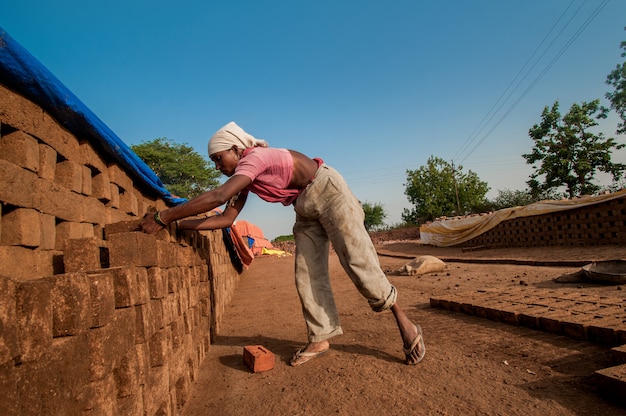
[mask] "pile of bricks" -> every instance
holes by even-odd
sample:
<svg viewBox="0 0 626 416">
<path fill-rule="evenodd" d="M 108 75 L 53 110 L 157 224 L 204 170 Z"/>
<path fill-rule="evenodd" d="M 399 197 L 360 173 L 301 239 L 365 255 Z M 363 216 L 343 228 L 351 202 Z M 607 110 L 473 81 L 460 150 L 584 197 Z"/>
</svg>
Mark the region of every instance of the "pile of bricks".
<svg viewBox="0 0 626 416">
<path fill-rule="evenodd" d="M 230 300 L 241 273 L 233 264 L 222 231 L 176 233 L 174 229 L 166 229 L 153 236 L 136 231 L 140 219 L 150 208 L 163 209 L 167 206 L 162 199 L 149 194 L 133 181 L 133 176 L 99 150 L 89 137 L 76 137 L 36 105 L 0 85 L 0 266 L 0 415 L 44 414 L 155 415 L 175 414 L 184 404 L 226 305 Z"/>
</svg>

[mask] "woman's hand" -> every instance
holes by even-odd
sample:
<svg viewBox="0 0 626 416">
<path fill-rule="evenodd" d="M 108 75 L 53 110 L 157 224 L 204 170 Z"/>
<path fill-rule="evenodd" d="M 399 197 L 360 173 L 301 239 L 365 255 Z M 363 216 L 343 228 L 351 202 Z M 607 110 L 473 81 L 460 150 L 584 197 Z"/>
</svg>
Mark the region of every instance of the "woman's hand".
<svg viewBox="0 0 626 416">
<path fill-rule="evenodd" d="M 155 217 L 156 212 L 149 212 L 145 214 L 140 225 L 140 228 L 143 233 L 153 234 L 159 231 L 164 227 L 156 222 Z"/>
</svg>

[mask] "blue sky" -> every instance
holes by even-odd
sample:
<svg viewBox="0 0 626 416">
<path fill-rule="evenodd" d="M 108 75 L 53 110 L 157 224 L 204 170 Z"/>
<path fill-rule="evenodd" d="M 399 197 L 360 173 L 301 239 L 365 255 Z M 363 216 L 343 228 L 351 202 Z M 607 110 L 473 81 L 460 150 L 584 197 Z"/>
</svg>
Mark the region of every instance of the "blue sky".
<svg viewBox="0 0 626 416">
<path fill-rule="evenodd" d="M 477 173 L 491 188 L 488 197 L 495 197 L 499 189 L 524 189 L 531 169 L 520 156 L 533 148 L 527 130 L 540 120 L 542 108 L 559 100 L 563 114 L 574 103 L 602 98 L 609 89 L 605 82 L 607 74 L 621 61 L 619 43 L 626 39 L 626 2 L 621 0 L 476 0 L 422 1 L 418 0 L 212 1 L 110 0 L 104 3 L 81 0 L 0 0 L 0 27 L 36 57 L 128 145 L 163 137 L 189 144 L 205 157 L 207 140 L 215 130 L 231 120 L 275 147 L 292 148 L 321 158 L 342 172 L 359 200 L 384 204 L 388 225 L 399 224 L 403 208 L 410 208 L 404 192 L 407 169 L 418 169 L 433 155 Z M 290 234 L 294 216 L 292 208 L 251 198 L 240 217 L 260 225 L 269 239 Z M 613 115 L 599 127 L 606 136 L 615 137 L 617 118 Z M 626 162 L 625 152 L 614 153 L 614 161 Z"/>
</svg>

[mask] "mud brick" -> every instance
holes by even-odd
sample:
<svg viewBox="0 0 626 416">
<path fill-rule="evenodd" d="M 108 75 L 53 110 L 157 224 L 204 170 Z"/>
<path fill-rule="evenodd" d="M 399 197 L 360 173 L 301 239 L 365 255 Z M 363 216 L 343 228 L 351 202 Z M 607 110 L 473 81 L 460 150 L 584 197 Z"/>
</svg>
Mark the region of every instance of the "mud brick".
<svg viewBox="0 0 626 416">
<path fill-rule="evenodd" d="M 113 371 L 116 387 L 117 385 L 117 394 L 118 402 L 120 398 L 131 397 L 139 392 L 140 384 L 140 375 L 141 373 L 137 356 L 137 352 L 135 349 L 131 349 L 119 362 L 119 364 Z M 116 413 L 126 415 L 127 413 Z"/>
<path fill-rule="evenodd" d="M 79 155 L 78 162 L 86 166 L 90 167 L 99 172 L 107 172 L 107 166 L 103 159 L 100 155 L 100 153 L 96 151 L 90 142 L 86 141 L 79 141 Z"/>
<path fill-rule="evenodd" d="M 115 298 L 113 278 L 110 273 L 97 273 L 88 275 L 90 287 L 91 321 L 91 328 L 104 326 L 112 321 L 115 308 Z"/>
<path fill-rule="evenodd" d="M 119 208 L 120 206 L 120 189 L 117 184 L 111 183 L 110 184 L 109 201 L 107 205 L 108 207 L 115 208 Z"/>
<path fill-rule="evenodd" d="M 124 190 L 129 191 L 133 189 L 133 182 L 123 169 L 119 166 L 115 164 L 108 165 L 108 171 L 110 182 L 117 185 Z"/>
<path fill-rule="evenodd" d="M 0 276 L 0 293 L 3 300 L 0 304 L 0 327 L 3 330 L 0 339 L 0 365 L 10 361 L 19 355 L 18 349 L 17 314 L 16 309 L 17 305 L 16 296 L 16 283 L 9 278 L 4 276 Z"/>
<path fill-rule="evenodd" d="M 128 214 L 137 215 L 139 214 L 138 209 L 138 205 L 137 198 L 135 194 L 132 190 L 125 190 L 124 192 L 120 192 L 120 209 L 128 213 Z"/>
<path fill-rule="evenodd" d="M 38 179 L 32 188 L 35 195 L 36 208 L 40 209 L 44 213 L 53 215 L 62 220 L 68 221 L 81 222 L 82 218 L 82 197 L 78 194 L 55 183 L 41 179 Z"/>
<path fill-rule="evenodd" d="M 594 315 L 591 321 L 588 322 L 587 331 L 587 336 L 590 341 L 599 343 L 604 345 L 613 346 L 619 345 L 617 330 L 622 323 L 623 325 L 623 319 L 615 316 L 606 316 Z"/>
<path fill-rule="evenodd" d="M 82 222 L 94 224 L 106 224 L 107 210 L 103 202 L 92 196 L 86 196 L 82 198 Z"/>
<path fill-rule="evenodd" d="M 150 292 L 149 287 L 148 274 L 147 269 L 142 267 L 136 268 L 137 282 L 137 295 L 136 304 L 147 304 L 150 300 Z"/>
<path fill-rule="evenodd" d="M 39 150 L 38 143 L 36 139 L 23 132 L 18 130 L 6 135 L 0 137 L 0 157 L 32 172 L 38 172 L 39 168 Z"/>
<path fill-rule="evenodd" d="M 116 411 L 114 414 L 118 415 L 135 416 L 143 416 L 148 413 L 144 413 L 143 399 L 142 395 L 139 393 L 131 395 L 122 397 L 117 397 L 116 404 Z"/>
<path fill-rule="evenodd" d="M 61 186 L 80 194 L 82 190 L 82 173 L 83 165 L 82 165 L 75 161 L 65 160 L 57 163 L 55 173 L 55 182 Z"/>
<path fill-rule="evenodd" d="M 114 234 L 108 237 L 110 252 L 110 263 L 112 267 L 127 265 L 143 266 L 147 267 L 160 265 L 160 251 L 155 236 L 142 233 L 143 232 L 131 232 L 127 233 Z"/>
<path fill-rule="evenodd" d="M 29 247 L 38 247 L 41 242 L 41 222 L 40 213 L 34 209 L 18 208 L 2 216 L 2 229 L 3 229 L 1 241 L 1 245 L 17 245 Z"/>
<path fill-rule="evenodd" d="M 0 159 L 0 178 L 3 178 L 0 182 L 0 201 L 17 206 L 32 208 L 39 207 L 35 204 L 37 200 L 35 191 L 38 179 L 37 174 L 21 168 L 14 164 L 3 159 Z"/>
<path fill-rule="evenodd" d="M 39 163 L 38 174 L 40 178 L 52 181 L 54 180 L 57 160 L 57 153 L 54 149 L 47 145 L 42 143 L 38 143 L 39 157 Z"/>
<path fill-rule="evenodd" d="M 243 358 L 244 363 L 249 367 L 252 372 L 260 372 L 273 369 L 274 365 L 274 354 L 261 345 L 253 345 L 244 347 Z"/>
<path fill-rule="evenodd" d="M 85 229 L 84 224 L 76 222 L 62 221 L 57 224 L 55 229 L 56 233 L 55 244 L 55 248 L 58 250 L 64 250 L 66 243 L 70 240 L 84 238 Z"/>
<path fill-rule="evenodd" d="M 81 174 L 82 178 L 81 183 L 81 191 L 80 193 L 84 195 L 92 195 L 92 172 L 90 168 L 86 166 L 81 165 Z"/>
<path fill-rule="evenodd" d="M 63 262 L 66 272 L 80 272 L 93 271 L 102 269 L 104 251 L 106 251 L 106 242 L 94 237 L 86 238 L 68 240 L 65 245 Z"/>
<path fill-rule="evenodd" d="M 78 334 L 83 333 L 91 326 L 90 297 L 90 283 L 86 274 L 82 273 L 67 273 L 65 274 L 52 276 L 47 278 L 53 287 L 51 292 L 52 298 L 53 336 L 58 337 Z"/>
<path fill-rule="evenodd" d="M 518 315 L 518 321 L 519 325 L 529 328 L 534 329 L 539 329 L 539 316 L 544 315 L 542 314 L 549 310 L 547 306 L 537 305 L 525 305 L 528 307 L 526 309 L 521 311 Z"/>
<path fill-rule="evenodd" d="M 95 174 L 92 178 L 92 195 L 96 198 L 102 201 L 106 202 L 111 200 L 111 186 L 108 175 L 106 171 Z"/>
<path fill-rule="evenodd" d="M 562 325 L 562 321 L 567 315 L 566 311 L 559 310 L 555 310 L 551 308 L 539 317 L 539 325 L 540 329 L 550 333 L 557 334 L 563 334 Z"/>
<path fill-rule="evenodd" d="M 49 275 L 54 274 L 54 257 L 60 254 L 61 252 L 45 250 L 35 250 L 19 246 L 6 246 L 0 245 L 0 265 L 2 265 L 2 273 L 7 276 L 15 278 L 19 280 L 32 280 Z"/>
<path fill-rule="evenodd" d="M 65 158 L 71 160 L 78 160 L 79 152 L 79 145 L 77 139 L 70 133 L 62 127 L 59 124 L 56 120 L 47 113 L 43 111 L 41 126 L 33 136 L 37 137 L 44 142 L 49 145 Z"/>
<path fill-rule="evenodd" d="M 86 403 L 81 410 L 82 414 L 105 415 L 118 415 L 117 410 L 116 389 L 115 380 L 111 373 L 105 378 L 93 381 L 85 385 L 83 393 L 86 399 Z"/>
<path fill-rule="evenodd" d="M 167 362 L 169 342 L 169 328 L 165 328 L 156 332 L 150 339 L 148 343 L 149 347 L 150 359 L 150 367 L 158 367 L 163 366 Z"/>
<path fill-rule="evenodd" d="M 148 279 L 149 294 L 152 299 L 161 299 L 167 295 L 167 273 L 163 271 L 163 269 L 159 267 L 151 267 L 147 269 Z"/>
<path fill-rule="evenodd" d="M 105 228 L 105 237 L 108 239 L 111 235 L 116 234 L 136 231 L 140 231 L 141 218 L 136 220 L 119 222 L 106 224 L 104 228 Z"/>
<path fill-rule="evenodd" d="M 62 337 L 54 339 L 51 347 L 43 360 L 37 364 L 42 364 L 39 371 L 35 372 L 38 379 L 48 379 L 51 385 L 43 384 L 40 396 L 42 400 L 42 410 L 39 414 L 76 414 L 85 406 L 87 399 L 84 393 L 85 383 L 88 378 L 89 364 L 88 360 L 78 359 L 76 357 L 88 357 L 89 351 L 86 334 L 79 335 L 81 336 Z M 47 380 L 42 380 L 44 384 Z"/>
<path fill-rule="evenodd" d="M 19 396 L 17 387 L 21 366 L 15 366 L 14 361 L 0 363 L 0 414 L 7 416 L 16 416 L 22 414 L 20 409 L 21 405 L 19 401 L 15 399 Z"/>
<path fill-rule="evenodd" d="M 593 316 L 583 313 L 579 313 L 573 312 L 562 321 L 562 326 L 563 334 L 571 338 L 579 340 L 587 340 L 588 336 L 587 331 L 589 323 L 593 321 Z"/>
<path fill-rule="evenodd" d="M 139 293 L 137 277 L 137 268 L 130 266 L 125 266 L 121 267 L 114 267 L 107 270 L 112 274 L 114 284 L 115 306 L 117 308 L 126 308 L 135 305 L 139 297 Z"/>
<path fill-rule="evenodd" d="M 101 380 L 113 372 L 113 367 L 117 358 L 115 353 L 119 353 L 114 344 L 116 340 L 115 333 L 115 328 L 111 325 L 90 329 L 87 333 L 88 350 L 87 359 L 89 370 L 89 381 Z"/>
<path fill-rule="evenodd" d="M 20 342 L 20 361 L 23 362 L 35 361 L 45 355 L 52 343 L 53 333 L 51 286 L 49 282 L 43 279 L 38 279 L 25 282 L 20 282 L 16 288 L 16 309 L 18 330 L 18 334 Z"/>
<path fill-rule="evenodd" d="M 43 250 L 54 250 L 56 246 L 56 224 L 55 217 L 51 215 L 45 214 L 40 214 L 40 227 L 41 231 L 40 242 L 39 248 Z"/>
</svg>

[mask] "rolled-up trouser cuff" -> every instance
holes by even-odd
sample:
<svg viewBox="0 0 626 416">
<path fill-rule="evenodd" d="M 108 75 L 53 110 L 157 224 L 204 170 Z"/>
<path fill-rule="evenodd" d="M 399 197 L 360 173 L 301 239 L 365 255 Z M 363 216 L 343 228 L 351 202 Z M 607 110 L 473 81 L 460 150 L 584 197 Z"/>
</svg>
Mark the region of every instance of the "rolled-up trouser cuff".
<svg viewBox="0 0 626 416">
<path fill-rule="evenodd" d="M 391 285 L 391 290 L 387 298 L 381 300 L 376 302 L 369 302 L 371 309 L 375 312 L 381 312 L 389 309 L 396 303 L 397 299 L 397 291 L 395 286 Z"/>
</svg>

